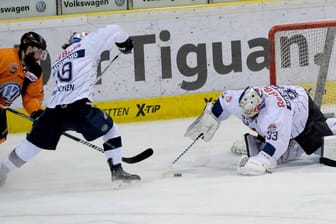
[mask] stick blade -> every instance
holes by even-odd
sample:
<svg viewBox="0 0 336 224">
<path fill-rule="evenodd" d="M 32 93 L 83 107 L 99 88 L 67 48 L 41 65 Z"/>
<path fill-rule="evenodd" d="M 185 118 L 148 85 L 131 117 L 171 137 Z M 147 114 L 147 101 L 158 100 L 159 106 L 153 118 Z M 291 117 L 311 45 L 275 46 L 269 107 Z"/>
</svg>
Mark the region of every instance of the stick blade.
<svg viewBox="0 0 336 224">
<path fill-rule="evenodd" d="M 122 157 L 122 161 L 126 163 L 137 163 L 142 161 L 152 156 L 154 152 L 152 148 L 147 148 L 147 149 L 140 153 L 132 157 Z"/>
</svg>

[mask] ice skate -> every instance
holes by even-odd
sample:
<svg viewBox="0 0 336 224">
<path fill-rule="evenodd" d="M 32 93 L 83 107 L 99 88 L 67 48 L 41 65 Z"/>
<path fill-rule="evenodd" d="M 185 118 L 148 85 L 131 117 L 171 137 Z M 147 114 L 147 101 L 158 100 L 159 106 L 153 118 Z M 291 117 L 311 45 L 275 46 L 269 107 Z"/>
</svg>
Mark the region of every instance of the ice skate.
<svg viewBox="0 0 336 224">
<path fill-rule="evenodd" d="M 126 186 L 132 182 L 140 181 L 141 179 L 139 175 L 133 174 L 132 174 L 125 172 L 120 164 L 113 165 L 112 160 L 113 159 L 109 159 L 108 162 L 111 172 L 111 180 L 112 178 L 113 187 L 117 189 L 122 188 Z"/>
<path fill-rule="evenodd" d="M 130 174 L 124 171 L 121 165 L 122 164 L 116 164 L 118 165 L 114 165 L 111 170 L 112 176 L 112 181 L 117 181 L 119 180 L 128 183 L 132 181 L 137 181 L 141 180 L 140 176 L 139 176 L 135 174 Z"/>
</svg>

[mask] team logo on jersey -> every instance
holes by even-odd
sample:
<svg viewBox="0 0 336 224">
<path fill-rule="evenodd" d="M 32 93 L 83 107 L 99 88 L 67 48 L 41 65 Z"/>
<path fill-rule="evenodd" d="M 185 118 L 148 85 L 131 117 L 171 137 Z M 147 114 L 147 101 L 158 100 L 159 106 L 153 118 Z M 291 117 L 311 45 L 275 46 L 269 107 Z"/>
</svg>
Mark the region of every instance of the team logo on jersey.
<svg viewBox="0 0 336 224">
<path fill-rule="evenodd" d="M 269 130 L 267 131 L 273 132 L 277 130 L 277 125 L 274 123 L 273 123 L 269 125 L 267 129 Z"/>
<path fill-rule="evenodd" d="M 102 124 L 101 131 L 103 132 L 107 132 L 109 129 L 110 128 L 108 124 L 104 124 L 103 126 Z"/>
<path fill-rule="evenodd" d="M 20 95 L 20 87 L 18 83 L 12 82 L 8 82 L 10 83 L 5 83 L 4 85 L 0 86 L 0 96 L 2 97 L 6 104 L 11 105 L 16 98 Z"/>
<path fill-rule="evenodd" d="M 15 73 L 19 68 L 19 64 L 15 63 L 10 63 L 9 66 L 9 73 Z"/>
<path fill-rule="evenodd" d="M 233 97 L 231 96 L 227 96 L 225 99 L 226 102 L 229 103 L 232 101 Z"/>
</svg>

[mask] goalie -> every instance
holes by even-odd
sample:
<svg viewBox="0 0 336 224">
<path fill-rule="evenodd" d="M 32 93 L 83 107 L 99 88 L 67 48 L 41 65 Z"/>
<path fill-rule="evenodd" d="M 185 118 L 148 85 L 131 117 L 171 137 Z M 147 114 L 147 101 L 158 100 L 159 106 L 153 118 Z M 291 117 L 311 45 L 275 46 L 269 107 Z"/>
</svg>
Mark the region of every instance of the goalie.
<svg viewBox="0 0 336 224">
<path fill-rule="evenodd" d="M 237 172 L 242 175 L 261 175 L 266 173 L 275 168 L 280 163 L 295 159 L 305 153 L 309 155 L 314 153 L 321 155 L 320 161 L 328 165 L 335 166 L 336 160 L 336 153 L 332 146 L 328 149 L 320 150 L 323 145 L 324 136 L 336 135 L 336 118 L 325 118 L 323 114 L 303 88 L 298 86 L 267 86 L 263 87 L 248 87 L 242 90 L 228 90 L 223 92 L 213 105 L 208 104 L 202 115 L 193 122 L 186 131 L 185 136 L 195 140 L 198 136 L 202 135 L 203 140 L 207 142 L 211 140 L 220 125 L 220 122 L 226 120 L 230 115 L 234 115 L 239 119 L 247 126 L 256 132 L 256 136 L 249 134 L 245 134 L 246 154 L 241 157 L 238 163 Z"/>
</svg>

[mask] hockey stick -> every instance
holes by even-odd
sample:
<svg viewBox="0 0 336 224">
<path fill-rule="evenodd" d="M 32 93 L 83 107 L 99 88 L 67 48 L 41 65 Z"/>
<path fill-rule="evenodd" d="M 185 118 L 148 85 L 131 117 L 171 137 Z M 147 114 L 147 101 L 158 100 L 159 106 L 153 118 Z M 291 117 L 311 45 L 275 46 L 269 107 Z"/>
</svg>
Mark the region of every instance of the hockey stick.
<svg viewBox="0 0 336 224">
<path fill-rule="evenodd" d="M 171 163 L 171 167 L 173 165 L 186 153 L 198 140 L 199 139 L 203 136 L 203 133 L 201 133 L 186 149 Z"/>
<path fill-rule="evenodd" d="M 121 53 L 120 51 L 109 63 L 104 69 L 101 73 L 99 77 L 97 78 L 96 82 L 100 81 L 101 80 L 103 75 L 112 64 L 120 55 Z"/>
<path fill-rule="evenodd" d="M 203 133 L 202 133 L 194 140 L 193 141 L 182 153 L 180 153 L 176 159 L 172 161 L 172 162 L 165 172 L 163 172 L 163 176 L 166 176 L 172 173 L 174 164 L 191 148 L 202 136 L 203 138 Z"/>
<path fill-rule="evenodd" d="M 128 163 L 137 163 L 150 157 L 153 153 L 153 149 L 151 148 L 147 148 L 142 152 L 132 157 L 122 157 L 122 161 Z M 72 135 L 64 132 L 63 135 L 73 140 L 83 144 L 100 152 L 104 153 L 104 149 L 89 142 Z M 36 121 L 32 118 L 22 113 L 11 108 L 7 108 L 5 109 L 19 116 L 32 122 Z"/>
<path fill-rule="evenodd" d="M 121 52 L 119 52 L 110 62 L 105 68 L 102 72 L 101 75 L 103 75 L 106 71 L 116 59 L 120 56 Z"/>
</svg>

